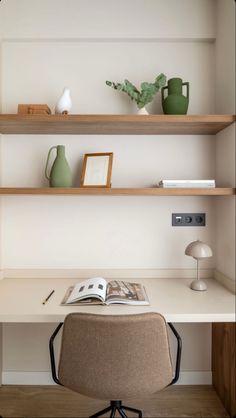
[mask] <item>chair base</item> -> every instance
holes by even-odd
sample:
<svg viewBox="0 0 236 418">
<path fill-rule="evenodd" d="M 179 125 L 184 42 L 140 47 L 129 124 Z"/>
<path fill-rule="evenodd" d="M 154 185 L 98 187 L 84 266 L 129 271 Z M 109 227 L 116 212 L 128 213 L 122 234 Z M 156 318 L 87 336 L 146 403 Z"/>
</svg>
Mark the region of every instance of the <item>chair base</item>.
<svg viewBox="0 0 236 418">
<path fill-rule="evenodd" d="M 140 410 L 125 406 L 122 405 L 122 401 L 118 400 L 119 401 L 110 401 L 110 406 L 100 411 L 89 417 L 90 418 L 96 418 L 101 416 L 110 411 L 111 411 L 110 418 L 114 418 L 117 411 L 122 418 L 128 418 L 126 414 L 125 415 L 125 411 L 128 411 L 133 412 L 137 414 L 139 418 L 142 418 L 142 411 Z"/>
</svg>

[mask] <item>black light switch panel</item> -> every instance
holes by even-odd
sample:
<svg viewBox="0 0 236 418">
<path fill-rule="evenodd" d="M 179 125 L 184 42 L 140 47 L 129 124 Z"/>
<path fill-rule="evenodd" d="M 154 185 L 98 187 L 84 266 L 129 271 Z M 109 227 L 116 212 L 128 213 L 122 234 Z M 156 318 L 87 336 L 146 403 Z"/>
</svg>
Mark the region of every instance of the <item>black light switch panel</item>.
<svg viewBox="0 0 236 418">
<path fill-rule="evenodd" d="M 173 213 L 172 216 L 172 226 L 205 226 L 206 224 L 206 214 L 204 213 Z"/>
</svg>

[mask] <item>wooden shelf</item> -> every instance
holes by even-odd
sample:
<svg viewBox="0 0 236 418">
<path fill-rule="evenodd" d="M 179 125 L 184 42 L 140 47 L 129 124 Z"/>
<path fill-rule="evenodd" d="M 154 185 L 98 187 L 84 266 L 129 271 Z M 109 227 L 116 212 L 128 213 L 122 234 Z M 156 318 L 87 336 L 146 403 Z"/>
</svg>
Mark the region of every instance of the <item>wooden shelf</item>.
<svg viewBox="0 0 236 418">
<path fill-rule="evenodd" d="M 101 188 L 20 188 L 2 187 L 0 190 L 0 195 L 72 195 L 111 196 L 222 196 L 230 196 L 235 195 L 235 191 L 236 189 L 232 188 L 180 188 L 179 189 L 173 188 Z"/>
<path fill-rule="evenodd" d="M 204 135 L 215 134 L 231 124 L 236 120 L 234 115 L 104 115 L 22 115 L 14 114 L 8 115 L 0 115 L 0 133 L 3 134 L 105 134 L 115 134 L 119 135 L 128 134 L 142 135 L 169 134 L 179 134 L 183 135 L 188 134 L 199 134 Z"/>
</svg>

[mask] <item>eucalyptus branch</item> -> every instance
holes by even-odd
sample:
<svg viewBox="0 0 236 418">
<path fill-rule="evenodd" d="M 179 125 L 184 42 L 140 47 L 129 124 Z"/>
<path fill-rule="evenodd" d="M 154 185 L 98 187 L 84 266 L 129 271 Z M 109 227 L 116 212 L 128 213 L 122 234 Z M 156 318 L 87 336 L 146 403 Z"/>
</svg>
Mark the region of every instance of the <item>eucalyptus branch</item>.
<svg viewBox="0 0 236 418">
<path fill-rule="evenodd" d="M 155 95 L 160 89 L 160 88 L 165 86 L 166 82 L 166 76 L 162 73 L 156 77 L 154 83 L 142 82 L 141 85 L 141 90 L 138 90 L 135 85 L 134 85 L 128 80 L 126 80 L 122 83 L 117 83 L 109 81 L 106 81 L 106 84 L 116 90 L 124 92 L 129 96 L 131 100 L 135 101 L 139 109 L 143 108 L 144 106 L 152 101 Z"/>
</svg>

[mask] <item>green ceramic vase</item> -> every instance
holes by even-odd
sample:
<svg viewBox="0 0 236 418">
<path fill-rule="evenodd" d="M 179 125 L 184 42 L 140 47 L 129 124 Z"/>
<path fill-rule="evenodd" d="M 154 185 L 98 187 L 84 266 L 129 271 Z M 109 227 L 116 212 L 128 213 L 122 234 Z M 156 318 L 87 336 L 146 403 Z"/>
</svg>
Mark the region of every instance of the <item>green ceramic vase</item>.
<svg viewBox="0 0 236 418">
<path fill-rule="evenodd" d="M 72 187 L 72 175 L 71 170 L 65 156 L 65 146 L 61 145 L 57 145 L 50 148 L 47 159 L 45 171 L 45 175 L 49 182 L 50 187 Z M 56 149 L 57 153 L 56 157 L 52 166 L 50 173 L 50 175 L 48 175 L 48 166 L 50 158 L 51 153 L 53 149 Z"/>
<path fill-rule="evenodd" d="M 186 114 L 188 109 L 189 99 L 189 82 L 183 82 L 181 78 L 173 78 L 168 80 L 168 85 L 161 90 L 162 94 L 162 105 L 164 114 Z M 183 86 L 186 86 L 187 92 L 186 96 L 183 95 Z M 165 97 L 164 93 L 167 88 L 169 94 Z"/>
</svg>

